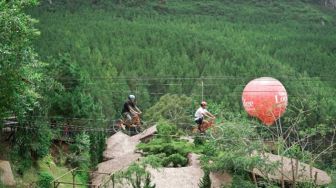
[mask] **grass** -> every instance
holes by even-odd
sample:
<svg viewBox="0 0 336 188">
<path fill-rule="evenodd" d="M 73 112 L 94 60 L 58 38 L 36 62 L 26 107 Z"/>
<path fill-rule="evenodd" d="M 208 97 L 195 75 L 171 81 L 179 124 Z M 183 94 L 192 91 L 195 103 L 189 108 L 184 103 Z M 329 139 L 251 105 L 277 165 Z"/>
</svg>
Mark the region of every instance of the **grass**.
<svg viewBox="0 0 336 188">
<path fill-rule="evenodd" d="M 331 188 L 332 188 L 336 187 L 336 170 L 335 170 L 333 171 L 332 171 L 330 175 L 331 175 L 332 181 L 332 183 L 328 186 Z"/>
</svg>

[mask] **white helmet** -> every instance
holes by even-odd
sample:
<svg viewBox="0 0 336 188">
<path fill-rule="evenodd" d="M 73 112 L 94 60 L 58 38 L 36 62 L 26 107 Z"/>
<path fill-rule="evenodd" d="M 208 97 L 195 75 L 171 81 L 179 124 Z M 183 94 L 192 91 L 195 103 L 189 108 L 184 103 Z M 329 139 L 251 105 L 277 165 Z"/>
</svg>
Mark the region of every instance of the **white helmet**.
<svg viewBox="0 0 336 188">
<path fill-rule="evenodd" d="M 135 100 L 135 96 L 134 95 L 130 95 L 129 94 L 128 99 L 134 101 Z"/>
</svg>

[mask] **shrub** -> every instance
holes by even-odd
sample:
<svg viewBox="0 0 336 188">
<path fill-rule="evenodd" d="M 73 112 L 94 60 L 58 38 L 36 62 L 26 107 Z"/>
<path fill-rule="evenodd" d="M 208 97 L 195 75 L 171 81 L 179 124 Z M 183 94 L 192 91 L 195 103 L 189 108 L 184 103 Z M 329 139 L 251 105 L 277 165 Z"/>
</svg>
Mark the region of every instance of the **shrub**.
<svg viewBox="0 0 336 188">
<path fill-rule="evenodd" d="M 164 167 L 165 166 L 169 166 L 172 165 L 173 167 L 186 166 L 188 163 L 188 159 L 184 156 L 180 155 L 182 154 L 176 153 L 164 158 L 162 163 Z"/>
<path fill-rule="evenodd" d="M 249 188 L 254 188 L 256 187 L 251 181 L 247 180 L 248 179 L 240 175 L 236 175 L 234 176 L 233 177 L 232 184 L 232 188 L 242 188 L 240 187 Z"/>
<path fill-rule="evenodd" d="M 185 141 L 177 140 L 177 137 L 171 135 L 176 135 L 177 129 L 176 125 L 171 125 L 164 121 L 160 121 L 157 127 L 158 132 L 158 136 L 147 143 L 142 143 L 137 146 L 138 148 L 145 152 L 145 154 L 149 156 L 153 155 L 157 156 L 158 162 L 163 166 L 169 166 L 171 165 L 175 167 L 182 166 L 186 166 L 188 162 L 187 155 L 189 153 L 193 150 L 193 144 L 189 143 Z"/>
<path fill-rule="evenodd" d="M 54 179 L 52 175 L 50 173 L 46 172 L 43 172 L 39 173 L 38 186 L 38 187 L 42 188 L 46 188 L 51 187 L 51 183 Z"/>
<path fill-rule="evenodd" d="M 196 134 L 194 138 L 194 144 L 197 145 L 201 145 L 205 144 L 205 140 L 206 141 L 204 137 L 202 135 L 198 134 Z"/>
<path fill-rule="evenodd" d="M 147 172 L 145 168 L 146 167 L 141 164 L 132 163 L 125 171 L 116 174 L 116 179 L 120 181 L 120 179 L 122 184 L 125 183 L 125 181 L 121 181 L 123 180 L 127 180 L 126 181 L 126 183 L 130 185 L 134 188 L 155 188 L 156 186 L 151 183 L 150 173 Z"/>
<path fill-rule="evenodd" d="M 16 169 L 19 174 L 22 175 L 23 175 L 26 170 L 27 170 L 33 165 L 33 161 L 32 160 L 28 158 L 29 159 L 24 159 L 18 160 L 18 161 L 17 165 L 18 164 Z"/>
</svg>

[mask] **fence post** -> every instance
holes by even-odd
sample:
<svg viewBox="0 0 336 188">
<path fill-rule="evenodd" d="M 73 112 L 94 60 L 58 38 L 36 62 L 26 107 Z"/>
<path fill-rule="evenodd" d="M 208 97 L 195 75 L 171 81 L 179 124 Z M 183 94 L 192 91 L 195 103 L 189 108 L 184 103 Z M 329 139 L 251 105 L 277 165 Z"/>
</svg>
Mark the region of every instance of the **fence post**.
<svg viewBox="0 0 336 188">
<path fill-rule="evenodd" d="M 317 185 L 317 180 L 318 172 L 315 172 L 314 179 L 314 184 Z"/>
<path fill-rule="evenodd" d="M 284 167 L 283 156 L 281 158 L 281 188 L 285 188 L 284 179 L 284 170 L 283 172 L 284 168 L 283 170 Z"/>
<path fill-rule="evenodd" d="M 75 169 L 72 173 L 72 176 L 73 188 L 75 188 L 75 172 L 76 174 Z"/>
<path fill-rule="evenodd" d="M 114 174 L 112 174 L 112 188 L 116 187 L 115 186 L 115 181 Z"/>
<path fill-rule="evenodd" d="M 293 160 L 293 158 L 291 158 L 291 163 L 292 177 L 292 188 L 296 188 L 295 187 L 296 182 L 294 181 L 296 181 L 295 172 Z"/>
</svg>

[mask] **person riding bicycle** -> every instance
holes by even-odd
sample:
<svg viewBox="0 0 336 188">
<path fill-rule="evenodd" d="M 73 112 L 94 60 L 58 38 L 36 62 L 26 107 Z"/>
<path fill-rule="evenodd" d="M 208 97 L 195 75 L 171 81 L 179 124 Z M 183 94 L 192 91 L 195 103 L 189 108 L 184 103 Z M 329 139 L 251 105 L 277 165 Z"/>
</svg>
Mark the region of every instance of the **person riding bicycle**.
<svg viewBox="0 0 336 188">
<path fill-rule="evenodd" d="M 127 122 L 132 122 L 132 117 L 136 115 L 140 115 L 142 113 L 138 107 L 137 108 L 136 103 L 135 97 L 134 95 L 130 95 L 129 94 L 128 99 L 124 104 L 123 106 L 122 113 L 123 117 L 125 118 Z"/>
<path fill-rule="evenodd" d="M 207 103 L 204 101 L 202 101 L 200 105 L 200 106 L 195 113 L 195 121 L 197 124 L 199 131 L 201 131 L 202 133 L 201 126 L 203 123 L 208 124 L 208 121 L 204 119 L 204 116 L 206 116 L 210 118 L 215 118 L 215 116 L 209 112 L 206 108 L 207 108 Z"/>
</svg>

